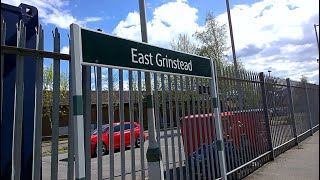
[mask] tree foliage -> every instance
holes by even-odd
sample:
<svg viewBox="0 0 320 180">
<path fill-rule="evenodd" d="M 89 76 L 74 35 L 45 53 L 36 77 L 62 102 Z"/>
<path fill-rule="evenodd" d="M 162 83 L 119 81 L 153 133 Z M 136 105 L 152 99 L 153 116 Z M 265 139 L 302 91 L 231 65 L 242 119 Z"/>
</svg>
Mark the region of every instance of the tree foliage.
<svg viewBox="0 0 320 180">
<path fill-rule="evenodd" d="M 227 43 L 228 38 L 227 33 L 227 29 L 225 24 L 220 24 L 217 19 L 212 13 L 208 13 L 205 20 L 205 25 L 203 30 L 199 30 L 195 32 L 194 36 L 200 43 L 199 51 L 199 55 L 207 57 L 217 62 L 218 69 L 219 68 L 226 64 L 226 56 L 224 53 L 229 50 L 229 47 Z"/>
<path fill-rule="evenodd" d="M 304 75 L 302 75 L 300 79 L 301 82 L 304 83 L 308 83 L 309 81 L 308 82 L 308 77 L 307 77 Z"/>
<path fill-rule="evenodd" d="M 43 118 L 48 118 L 50 122 L 51 126 L 52 124 L 52 112 L 53 92 L 53 83 L 54 79 L 53 72 L 53 66 L 52 64 L 49 66 L 44 68 L 43 73 Z M 69 85 L 68 80 L 67 74 L 65 73 L 60 73 L 60 102 L 67 102 Z M 60 111 L 60 113 L 63 113 L 61 110 Z"/>
<path fill-rule="evenodd" d="M 177 38 L 178 39 L 173 39 L 170 44 L 172 49 L 175 50 L 184 52 L 192 54 L 198 54 L 198 50 L 196 45 L 192 42 L 190 37 L 186 34 L 179 34 Z"/>
<path fill-rule="evenodd" d="M 258 104 L 260 99 L 259 94 L 254 92 L 259 91 L 253 84 L 247 83 L 240 83 L 239 81 L 240 90 L 238 89 L 236 84 L 236 80 L 230 78 L 236 78 L 234 63 L 227 63 L 227 57 L 226 53 L 230 48 L 227 43 L 228 39 L 227 25 L 219 23 L 217 19 L 212 13 L 208 13 L 205 20 L 205 24 L 203 28 L 195 32 L 193 35 L 198 44 L 197 46 L 188 35 L 181 34 L 175 39 L 171 41 L 171 45 L 172 49 L 202 56 L 207 57 L 216 62 L 217 70 L 218 77 L 227 77 L 228 79 L 223 78 L 218 80 L 219 93 L 224 102 L 229 105 L 224 105 L 226 110 L 231 108 L 229 107 L 235 106 L 243 107 L 243 103 L 241 106 L 238 104 L 241 102 L 246 104 L 246 108 L 252 108 L 253 104 Z M 239 57 L 237 57 L 238 67 L 238 72 L 241 79 L 245 79 L 249 80 L 253 74 L 246 71 Z"/>
</svg>

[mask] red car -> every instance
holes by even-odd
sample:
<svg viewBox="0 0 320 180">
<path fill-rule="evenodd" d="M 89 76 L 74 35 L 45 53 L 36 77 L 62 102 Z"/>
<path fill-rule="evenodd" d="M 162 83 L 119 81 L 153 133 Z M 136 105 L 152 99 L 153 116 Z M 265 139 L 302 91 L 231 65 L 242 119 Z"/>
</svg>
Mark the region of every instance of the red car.
<svg viewBox="0 0 320 180">
<path fill-rule="evenodd" d="M 109 124 L 107 124 L 102 126 L 102 155 L 106 154 L 109 150 Z M 115 123 L 113 124 L 114 132 L 114 149 L 120 149 L 121 142 L 120 141 L 120 123 Z M 91 137 L 91 155 L 96 157 L 97 153 L 97 139 L 98 141 L 97 134 L 97 129 L 96 129 L 92 132 Z M 130 130 L 130 122 L 125 122 L 124 125 L 125 147 L 130 146 L 130 141 L 131 137 Z M 134 122 L 134 135 L 135 147 L 140 147 L 140 126 L 138 123 Z M 143 138 L 145 141 L 146 137 L 145 132 L 143 132 Z"/>
</svg>

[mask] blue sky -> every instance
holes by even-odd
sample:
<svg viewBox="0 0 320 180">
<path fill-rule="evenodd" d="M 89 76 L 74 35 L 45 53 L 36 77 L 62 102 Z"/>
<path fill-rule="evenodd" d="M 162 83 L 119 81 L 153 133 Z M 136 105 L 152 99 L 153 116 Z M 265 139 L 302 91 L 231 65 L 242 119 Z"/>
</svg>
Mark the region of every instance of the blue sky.
<svg viewBox="0 0 320 180">
<path fill-rule="evenodd" d="M 230 0 L 236 50 L 236 54 L 240 58 L 246 69 L 258 72 L 266 72 L 271 69 L 273 75 L 283 78 L 289 77 L 297 81 L 303 75 L 307 76 L 311 82 L 319 84 L 319 65 L 316 61 L 318 54 L 314 29 L 312 24 L 319 24 L 319 0 L 264 0 L 260 1 L 254 0 Z M 93 29 L 100 28 L 105 32 L 130 39 L 141 41 L 140 33 L 138 1 L 126 0 L 119 1 L 113 0 L 104 1 L 96 0 L 3 0 L 2 2 L 17 6 L 21 3 L 25 3 L 37 7 L 39 11 L 40 21 L 43 24 L 45 32 L 45 50 L 52 51 L 53 47 L 52 36 L 51 32 L 57 26 L 61 34 L 61 46 L 62 52 L 67 53 L 69 48 L 67 37 L 69 33 L 69 25 L 72 23 L 77 23 L 85 27 Z M 170 48 L 170 41 L 180 33 L 191 35 L 196 31 L 203 27 L 206 13 L 213 12 L 217 17 L 220 23 L 227 24 L 226 8 L 225 0 L 210 1 L 206 0 L 146 0 L 146 8 L 148 24 L 148 33 L 149 43 L 166 48 Z M 62 70 L 67 69 L 66 65 L 62 63 Z M 231 51 L 225 53 L 230 56 L 230 64 L 231 62 Z"/>
</svg>

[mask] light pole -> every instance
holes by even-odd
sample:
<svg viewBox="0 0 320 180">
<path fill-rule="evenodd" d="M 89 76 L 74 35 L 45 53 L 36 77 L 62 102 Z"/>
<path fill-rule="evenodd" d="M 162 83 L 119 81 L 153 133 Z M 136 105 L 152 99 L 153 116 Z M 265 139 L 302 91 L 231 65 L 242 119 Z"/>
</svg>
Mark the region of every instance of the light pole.
<svg viewBox="0 0 320 180">
<path fill-rule="evenodd" d="M 162 180 L 164 179 L 163 174 L 163 168 L 161 150 L 156 141 L 155 128 L 155 119 L 153 101 L 153 97 L 151 87 L 151 83 L 150 72 L 145 72 L 146 93 L 147 107 L 148 130 L 148 136 L 149 140 L 148 147 L 146 155 L 148 167 L 148 175 L 150 180 Z M 139 0 L 140 21 L 141 27 L 141 31 L 142 41 L 146 43 L 148 42 L 147 35 L 147 23 L 146 19 L 145 2 L 144 0 Z"/>
<path fill-rule="evenodd" d="M 229 4 L 229 0 L 226 0 L 226 4 L 228 17 L 229 31 L 230 33 L 231 43 L 233 58 L 234 65 L 235 67 L 235 71 L 238 72 L 238 68 L 236 56 L 234 41 L 233 32 L 232 23 L 230 9 Z M 236 74 L 238 74 L 237 72 Z"/>
<path fill-rule="evenodd" d="M 317 28 L 316 27 L 320 25 L 318 24 L 314 24 L 314 28 L 317 42 L 318 50 L 318 56 L 317 61 L 319 64 L 319 56 L 320 52 L 319 47 L 319 42 Z"/>
<path fill-rule="evenodd" d="M 238 67 L 236 55 L 234 41 L 233 32 L 231 16 L 229 4 L 229 0 L 226 0 L 226 4 L 228 17 L 228 22 L 230 35 L 232 51 L 234 67 L 235 72 L 237 80 L 238 79 L 239 79 L 240 78 L 238 70 Z M 238 95 L 240 110 L 243 110 L 242 90 L 241 89 L 240 83 L 238 80 L 236 82 Z"/>
</svg>

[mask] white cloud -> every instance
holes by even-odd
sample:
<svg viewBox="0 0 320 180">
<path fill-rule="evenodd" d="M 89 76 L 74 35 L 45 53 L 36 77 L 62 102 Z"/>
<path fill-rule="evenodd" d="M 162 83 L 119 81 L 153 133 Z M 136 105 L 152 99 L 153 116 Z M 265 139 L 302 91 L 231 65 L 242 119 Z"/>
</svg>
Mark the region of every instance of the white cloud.
<svg viewBox="0 0 320 180">
<path fill-rule="evenodd" d="M 307 24 L 311 17 L 317 15 L 319 11 L 318 6 L 320 2 L 312 0 L 299 1 L 290 0 L 284 1 L 265 0 L 251 5 L 240 5 L 236 6 L 231 10 L 233 27 L 237 50 L 243 49 L 250 44 L 254 44 L 259 47 L 263 47 L 268 46 L 271 42 L 278 41 L 285 38 L 300 41 L 304 36 L 302 26 Z M 225 13 L 218 16 L 219 20 L 227 24 L 227 15 Z M 295 9 L 290 9 L 290 7 L 295 7 Z"/>
<path fill-rule="evenodd" d="M 319 1 L 315 0 L 306 0 L 302 1 L 298 0 L 264 0 L 251 4 L 243 4 L 234 6 L 231 10 L 236 50 L 237 55 L 248 70 L 266 72 L 271 66 L 273 75 L 283 78 L 289 77 L 295 80 L 299 80 L 302 74 L 307 76 L 311 82 L 319 83 L 319 67 L 316 61 L 318 53 L 314 35 L 313 24 L 319 22 Z M 166 3 L 154 9 L 152 19 L 148 21 L 148 35 L 149 43 L 165 47 L 169 47 L 170 41 L 180 33 L 191 35 L 197 30 L 203 27 L 197 23 L 197 15 L 198 10 L 188 5 L 186 1 L 167 2 Z M 130 12 L 126 19 L 120 22 L 114 30 L 113 33 L 119 36 L 140 41 L 140 21 L 138 12 Z M 217 16 L 218 20 L 222 23 L 227 24 L 227 14 L 224 13 Z M 231 55 L 231 51 L 225 53 Z"/>
<path fill-rule="evenodd" d="M 78 23 L 79 25 L 84 26 L 88 23 L 102 20 L 102 18 L 100 17 L 87 17 L 82 20 L 77 18 L 73 16 L 67 8 L 68 8 L 69 2 L 68 0 L 3 0 L 4 3 L 10 4 L 16 6 L 20 5 L 20 3 L 25 3 L 36 7 L 38 10 L 40 20 L 45 24 L 51 24 L 55 25 L 60 28 L 67 29 L 69 28 L 70 24 L 74 23 Z"/>
<path fill-rule="evenodd" d="M 65 54 L 69 54 L 69 46 L 65 46 L 61 49 L 61 53 Z"/>
<path fill-rule="evenodd" d="M 232 22 L 234 34 L 236 50 L 237 54 L 247 69 L 257 71 L 267 71 L 270 66 L 273 70 L 272 74 L 283 78 L 288 77 L 295 80 L 299 80 L 302 75 L 306 75 L 313 82 L 319 83 L 319 67 L 316 61 L 318 55 L 316 42 L 313 28 L 313 24 L 319 22 L 319 1 L 313 0 L 307 0 L 303 1 L 295 0 L 285 0 L 281 1 L 269 0 L 266 0 L 249 5 L 237 5 L 231 9 Z M 220 21 L 227 24 L 227 13 L 217 16 Z"/>
<path fill-rule="evenodd" d="M 197 15 L 198 9 L 191 7 L 184 1 L 178 1 L 176 2 L 170 2 L 162 5 L 162 6 L 155 8 L 152 19 L 147 22 L 148 35 L 148 39 L 149 43 L 165 47 L 169 47 L 170 41 L 180 33 L 191 35 L 200 27 L 196 22 L 198 17 Z M 140 20 L 138 12 L 130 12 L 125 20 L 119 22 L 113 33 L 118 36 L 141 41 L 140 26 Z"/>
<path fill-rule="evenodd" d="M 280 47 L 281 53 L 285 54 L 290 53 L 292 53 L 303 52 L 304 50 L 313 46 L 313 44 L 310 44 L 298 45 L 289 44 L 283 47 Z"/>
</svg>

